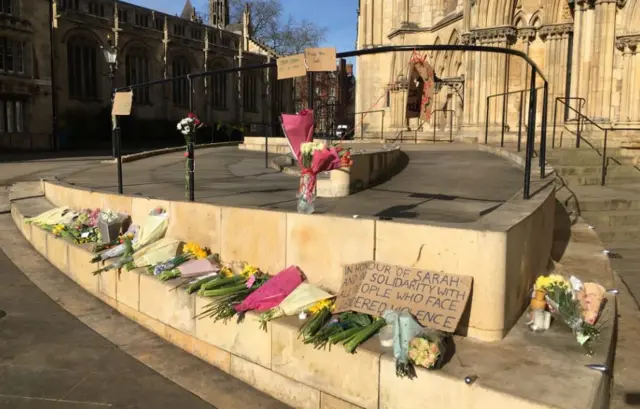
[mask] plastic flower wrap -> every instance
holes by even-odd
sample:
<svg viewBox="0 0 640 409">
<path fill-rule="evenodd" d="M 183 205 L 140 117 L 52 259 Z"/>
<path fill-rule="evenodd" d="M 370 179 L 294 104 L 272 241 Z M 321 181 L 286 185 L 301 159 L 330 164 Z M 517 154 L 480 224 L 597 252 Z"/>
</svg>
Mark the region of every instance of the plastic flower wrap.
<svg viewBox="0 0 640 409">
<path fill-rule="evenodd" d="M 252 310 L 265 311 L 278 305 L 302 283 L 302 274 L 298 267 L 292 266 L 277 274 L 249 296 L 240 304 L 234 307 L 237 312 L 242 312 Z"/>
<path fill-rule="evenodd" d="M 279 317 L 296 315 L 308 309 L 313 315 L 324 308 L 329 308 L 332 304 L 331 300 L 332 295 L 313 285 L 305 282 L 301 284 L 296 288 L 278 305 L 261 314 L 260 319 L 263 329 L 267 328 L 265 323 Z"/>
</svg>

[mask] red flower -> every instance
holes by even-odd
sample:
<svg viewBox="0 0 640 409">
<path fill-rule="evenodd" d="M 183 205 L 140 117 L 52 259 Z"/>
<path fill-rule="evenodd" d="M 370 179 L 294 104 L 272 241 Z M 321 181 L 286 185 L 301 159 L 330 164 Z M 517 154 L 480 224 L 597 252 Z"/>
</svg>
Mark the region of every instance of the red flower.
<svg viewBox="0 0 640 409">
<path fill-rule="evenodd" d="M 189 153 L 188 155 L 188 152 L 184 152 L 184 157 L 188 157 Z"/>
<path fill-rule="evenodd" d="M 196 115 L 194 113 L 190 112 L 188 114 L 188 118 L 196 118 Z"/>
</svg>

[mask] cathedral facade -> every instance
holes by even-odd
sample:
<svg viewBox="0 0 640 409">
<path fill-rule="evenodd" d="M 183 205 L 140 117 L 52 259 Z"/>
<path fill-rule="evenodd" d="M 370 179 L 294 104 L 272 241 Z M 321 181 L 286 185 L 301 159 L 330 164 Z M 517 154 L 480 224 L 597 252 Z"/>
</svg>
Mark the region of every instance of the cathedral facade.
<svg viewBox="0 0 640 409">
<path fill-rule="evenodd" d="M 580 98 L 584 100 L 567 100 L 570 105 L 595 122 L 609 126 L 640 127 L 640 98 L 637 91 L 640 86 L 640 56 L 637 52 L 637 45 L 640 40 L 640 1 L 634 0 L 360 0 L 357 45 L 361 48 L 397 45 L 436 44 L 463 44 L 504 47 L 521 51 L 533 59 L 549 82 L 548 126 L 552 126 L 555 99 Z M 528 65 L 519 57 L 475 52 L 442 51 L 425 53 L 438 78 L 434 110 L 453 111 L 453 127 L 463 135 L 477 136 L 487 121 L 487 97 L 491 96 L 488 106 L 488 124 L 495 129 L 502 124 L 502 102 L 506 105 L 505 127 L 512 130 L 517 129 L 520 111 L 527 112 L 528 92 L 530 76 Z M 443 129 L 450 124 L 443 112 L 437 112 L 429 122 L 423 125 L 416 119 L 406 120 L 405 109 L 408 64 L 413 52 L 397 52 L 359 57 L 357 67 L 358 82 L 356 102 L 358 112 L 382 110 L 387 119 L 381 123 L 378 112 L 368 115 L 364 125 L 367 132 L 377 134 L 383 125 L 386 136 L 391 137 L 406 128 Z M 559 123 L 565 119 L 564 109 L 561 103 L 558 112 Z M 541 110 L 542 92 L 538 90 L 538 114 Z M 506 96 L 498 95 L 506 92 L 512 92 Z M 568 111 L 568 120 L 574 114 Z"/>
<path fill-rule="evenodd" d="M 0 18 L 4 18 L 5 39 L 0 38 L 0 60 L 5 61 L 5 70 L 0 69 L 1 107 L 0 148 L 21 149 L 46 149 L 72 147 L 77 144 L 92 146 L 92 140 L 97 138 L 108 144 L 109 114 L 113 86 L 119 87 L 206 71 L 265 63 L 277 57 L 274 52 L 251 38 L 250 12 L 246 9 L 242 23 L 229 24 L 228 0 L 209 0 L 208 21 L 202 21 L 188 0 L 181 15 L 174 16 L 115 0 L 1 0 Z M 194 79 L 194 111 L 208 124 L 224 123 L 249 129 L 277 122 L 272 115 L 291 101 L 290 83 L 270 81 L 273 70 L 256 70 Z M 139 124 L 155 124 L 157 132 L 164 132 L 170 124 L 187 115 L 190 91 L 185 80 L 134 90 L 134 104 L 129 130 L 133 132 L 148 133 L 150 128 Z M 112 48 L 118 55 L 113 72 L 102 52 Z M 139 138 L 155 138 L 151 135 L 134 135 Z"/>
</svg>

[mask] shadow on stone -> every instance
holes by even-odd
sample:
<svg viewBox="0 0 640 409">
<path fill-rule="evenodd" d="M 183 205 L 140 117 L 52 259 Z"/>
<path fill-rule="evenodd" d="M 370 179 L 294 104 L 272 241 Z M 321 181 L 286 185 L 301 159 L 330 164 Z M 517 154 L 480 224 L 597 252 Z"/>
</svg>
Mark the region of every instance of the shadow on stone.
<svg viewBox="0 0 640 409">
<path fill-rule="evenodd" d="M 571 238 L 571 227 L 573 223 L 569 214 L 564 206 L 556 199 L 555 208 L 555 224 L 552 248 L 551 251 L 551 258 L 556 262 L 560 260 L 564 254 Z"/>
</svg>

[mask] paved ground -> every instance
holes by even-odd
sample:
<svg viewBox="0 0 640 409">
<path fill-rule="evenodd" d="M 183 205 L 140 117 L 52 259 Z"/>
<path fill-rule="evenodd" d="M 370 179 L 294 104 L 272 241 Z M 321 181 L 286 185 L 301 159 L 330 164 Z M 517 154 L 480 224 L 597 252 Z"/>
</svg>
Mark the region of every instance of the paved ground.
<svg viewBox="0 0 640 409">
<path fill-rule="evenodd" d="M 462 145 L 426 145 L 417 147 L 402 147 L 409 159 L 406 168 L 390 180 L 372 189 L 341 199 L 317 199 L 317 211 L 323 213 L 460 222 L 473 221 L 515 195 L 522 185 L 522 172 L 504 159 L 478 151 L 474 147 Z M 296 206 L 295 196 L 299 182 L 297 178 L 264 167 L 264 154 L 237 150 L 236 146 L 198 150 L 196 156 L 196 201 L 230 205 L 294 210 Z M 84 186 L 112 191 L 116 190 L 116 169 L 114 165 L 99 163 L 106 157 L 92 156 L 0 164 L 0 185 L 8 185 L 16 181 L 56 176 L 62 180 Z M 181 152 L 141 160 L 123 165 L 125 192 L 170 199 L 184 199 L 184 159 Z"/>
</svg>

